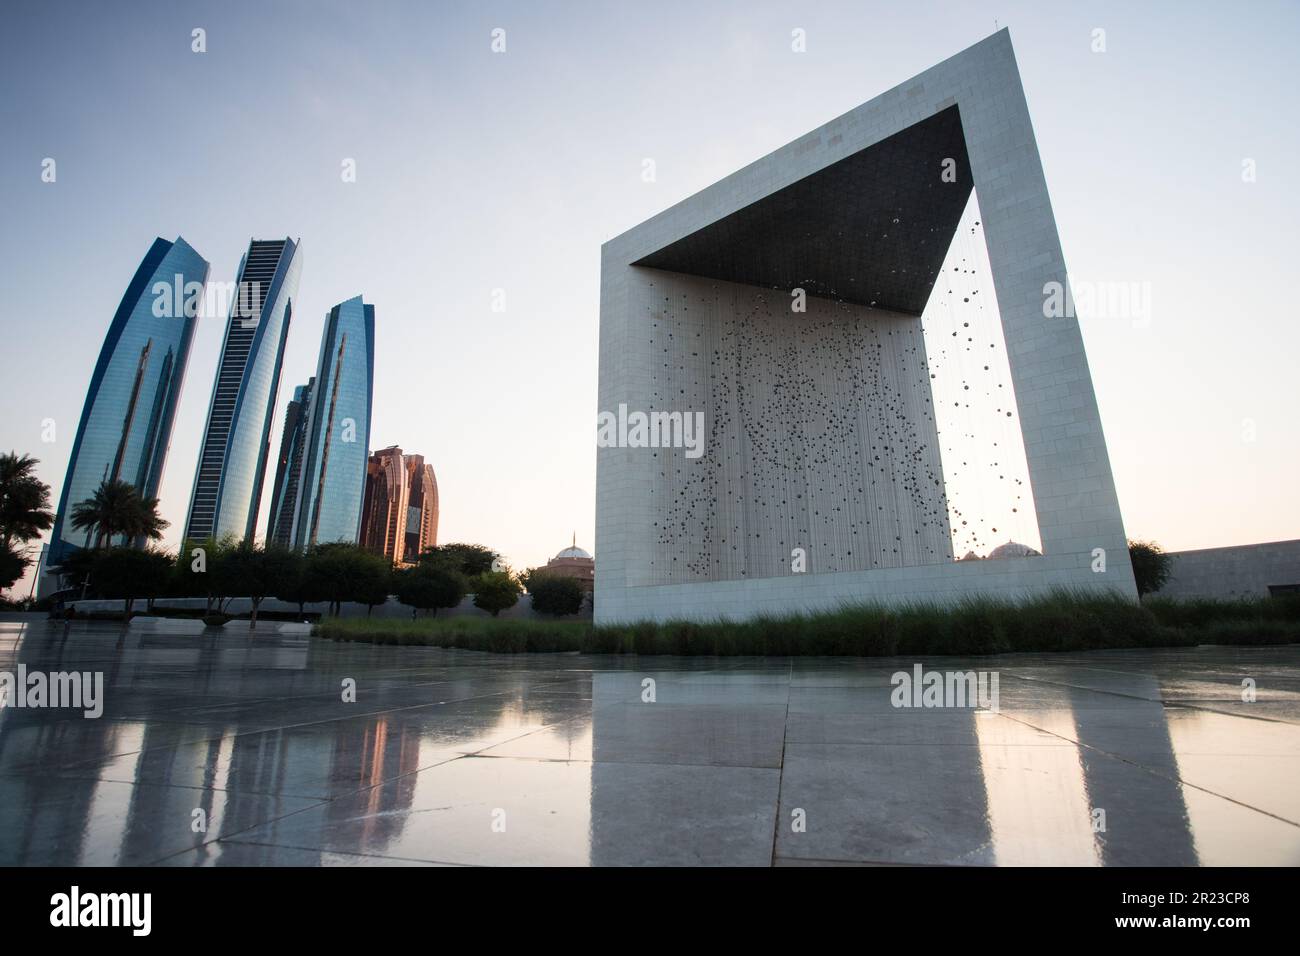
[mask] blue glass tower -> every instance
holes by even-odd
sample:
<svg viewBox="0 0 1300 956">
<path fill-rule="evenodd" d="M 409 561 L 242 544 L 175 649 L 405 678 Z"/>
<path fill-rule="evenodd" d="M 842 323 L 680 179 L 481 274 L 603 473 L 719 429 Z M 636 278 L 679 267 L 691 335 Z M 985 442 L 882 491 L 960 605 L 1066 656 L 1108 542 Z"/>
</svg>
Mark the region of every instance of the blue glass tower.
<svg viewBox="0 0 1300 956">
<path fill-rule="evenodd" d="M 286 410 L 279 456 L 272 494 L 266 538 L 266 543 L 288 547 L 292 542 L 294 510 L 296 505 L 303 458 L 308 416 L 307 412 L 316 379 L 312 377 L 306 385 L 297 386 Z"/>
<path fill-rule="evenodd" d="M 304 550 L 318 543 L 358 542 L 367 467 L 373 384 L 374 307 L 358 296 L 334 306 L 326 317 L 316 375 L 308 409 L 302 467 L 298 482 L 292 546 Z"/>
<path fill-rule="evenodd" d="M 273 414 L 279 387 L 284 351 L 297 292 L 301 261 L 300 245 L 289 239 L 270 241 L 252 240 L 241 264 L 203 438 L 184 538 L 190 541 L 231 536 L 241 540 L 253 539 L 268 456 Z"/>
<path fill-rule="evenodd" d="M 90 382 L 61 493 L 47 561 L 49 567 L 58 567 L 72 552 L 95 545 L 86 532 L 73 531 L 69 522 L 72 507 L 92 496 L 102 481 L 113 478 L 133 484 L 143 497 L 157 497 L 198 313 L 210 265 L 179 236 L 174 242 L 156 238 L 135 273 L 113 317 Z"/>
</svg>

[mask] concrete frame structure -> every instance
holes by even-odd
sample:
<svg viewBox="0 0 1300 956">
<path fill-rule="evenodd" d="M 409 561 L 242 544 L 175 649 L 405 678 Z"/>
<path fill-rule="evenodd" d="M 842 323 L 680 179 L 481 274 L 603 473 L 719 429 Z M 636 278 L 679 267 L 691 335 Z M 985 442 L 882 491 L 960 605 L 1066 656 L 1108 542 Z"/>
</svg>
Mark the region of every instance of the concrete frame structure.
<svg viewBox="0 0 1300 956">
<path fill-rule="evenodd" d="M 1044 293 L 1049 282 L 1067 283 L 1066 269 L 1008 31 L 1004 29 L 624 233 L 602 246 L 599 410 L 692 411 L 696 398 L 713 413 L 703 456 L 691 459 L 681 447 L 599 447 L 597 456 L 596 621 L 731 617 L 827 609 L 855 601 L 951 601 L 976 592 L 1020 600 L 1056 588 L 1112 591 L 1136 597 L 1127 544 L 1078 322 L 1073 317 L 1045 318 Z M 764 440 L 778 448 L 802 447 L 811 429 L 824 447 L 848 447 L 872 432 L 855 383 L 822 382 L 816 421 L 785 416 L 786 434 L 755 435 L 752 422 L 729 420 L 738 406 L 716 401 L 700 379 L 720 380 L 709 364 L 716 323 L 735 321 L 769 298 L 786 304 L 795 285 L 807 289 L 810 313 L 848 311 L 855 329 L 884 318 L 904 322 L 919 316 L 971 187 L 977 190 L 1044 554 L 993 561 L 953 562 L 950 555 L 831 555 L 810 539 L 806 574 L 793 570 L 790 552 L 800 530 L 817 539 L 821 527 L 783 501 L 754 501 L 769 490 L 750 474 Z M 725 473 L 708 515 L 678 520 L 673 503 L 688 493 L 692 471 Z M 824 473 L 841 476 L 838 487 L 814 489 L 835 513 L 861 504 L 863 464 L 839 464 Z M 740 329 L 733 392 L 758 379 L 780 387 L 782 371 L 752 348 Z M 918 535 L 926 509 L 897 498 L 877 504 L 879 514 Z M 915 411 L 929 401 L 901 413 L 912 445 L 894 450 L 897 460 L 926 455 L 924 428 Z M 903 208 L 900 238 L 882 247 L 868 231 L 891 208 Z M 760 561 L 755 527 L 765 522 L 789 533 Z M 892 408 L 924 362 L 924 354 L 887 389 Z M 701 552 L 709 560 L 685 572 L 670 561 Z M 811 202 L 833 210 L 819 222 L 799 219 Z M 861 224 L 840 217 L 839 206 L 857 203 L 864 215 Z M 847 415 L 862 420 L 838 435 L 826 429 Z M 843 543 L 859 528 L 836 526 L 826 539 Z M 793 494 L 813 493 L 808 476 L 794 475 Z M 941 193 L 941 168 L 958 172 L 949 194 Z M 794 343 L 784 353 L 816 352 L 816 343 Z M 810 358 L 797 356 L 802 387 Z M 680 340 L 682 331 L 700 338 L 701 348 Z M 824 199 L 827 187 L 846 192 Z"/>
</svg>

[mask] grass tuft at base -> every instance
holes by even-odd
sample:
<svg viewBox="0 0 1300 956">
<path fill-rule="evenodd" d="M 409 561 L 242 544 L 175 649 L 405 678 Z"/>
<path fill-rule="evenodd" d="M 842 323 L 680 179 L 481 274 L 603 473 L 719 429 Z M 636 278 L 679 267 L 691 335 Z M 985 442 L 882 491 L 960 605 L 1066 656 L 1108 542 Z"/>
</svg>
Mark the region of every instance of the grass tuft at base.
<svg viewBox="0 0 1300 956">
<path fill-rule="evenodd" d="M 467 649 L 499 653 L 548 652 L 667 655 L 850 656 L 982 655 L 1021 651 L 1074 651 L 1100 649 L 1195 646 L 1199 644 L 1270 645 L 1300 642 L 1300 599 L 1283 598 L 1231 601 L 1195 601 L 1149 600 L 1142 605 L 1117 597 L 1057 593 L 1020 604 L 978 597 L 950 607 L 922 604 L 899 607 L 856 605 L 825 613 L 702 622 L 664 621 L 594 626 L 588 621 L 456 617 L 416 619 L 326 619 L 313 632 L 330 640 Z"/>
</svg>

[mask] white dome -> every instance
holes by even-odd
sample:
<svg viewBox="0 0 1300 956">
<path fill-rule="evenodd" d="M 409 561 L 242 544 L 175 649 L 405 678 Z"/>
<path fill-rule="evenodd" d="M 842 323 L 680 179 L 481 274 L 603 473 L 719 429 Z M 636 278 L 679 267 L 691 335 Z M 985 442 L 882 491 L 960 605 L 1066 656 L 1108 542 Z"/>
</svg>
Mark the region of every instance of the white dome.
<svg viewBox="0 0 1300 956">
<path fill-rule="evenodd" d="M 571 546 L 558 553 L 553 560 L 568 559 L 582 559 L 591 560 L 592 556 L 588 552 L 581 548 L 575 546 Z"/>
<path fill-rule="evenodd" d="M 991 550 L 988 556 L 989 559 L 993 559 L 1039 555 L 1039 552 L 1023 544 L 1011 540 Z"/>
</svg>

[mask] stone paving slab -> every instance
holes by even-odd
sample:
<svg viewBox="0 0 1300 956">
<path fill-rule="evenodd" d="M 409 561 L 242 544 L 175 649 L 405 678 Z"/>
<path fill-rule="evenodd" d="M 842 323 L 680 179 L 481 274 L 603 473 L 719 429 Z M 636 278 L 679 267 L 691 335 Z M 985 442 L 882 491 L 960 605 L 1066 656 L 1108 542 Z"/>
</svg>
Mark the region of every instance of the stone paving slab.
<svg viewBox="0 0 1300 956">
<path fill-rule="evenodd" d="M 92 720 L 73 708 L 7 706 L 0 711 L 0 865 L 337 866 L 400 865 L 1300 865 L 1300 647 L 1176 649 L 909 659 L 784 659 L 510 655 L 334 643 L 269 629 L 190 635 L 83 622 L 66 627 L 31 618 L 0 622 L 0 672 L 92 671 L 104 675 L 103 717 Z M 928 671 L 998 673 L 997 712 L 960 707 L 895 707 L 893 676 L 919 663 Z M 1257 700 L 1242 699 L 1242 679 L 1255 681 Z"/>
</svg>

